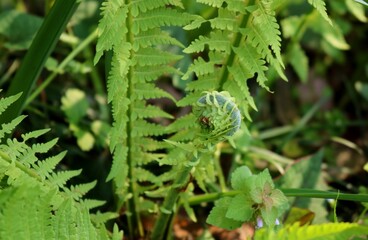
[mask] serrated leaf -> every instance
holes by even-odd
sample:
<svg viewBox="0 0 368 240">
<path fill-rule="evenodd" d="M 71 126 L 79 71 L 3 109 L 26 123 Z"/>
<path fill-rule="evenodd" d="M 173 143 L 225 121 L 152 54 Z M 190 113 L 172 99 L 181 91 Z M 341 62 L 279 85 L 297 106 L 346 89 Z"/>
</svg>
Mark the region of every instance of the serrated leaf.
<svg viewBox="0 0 368 240">
<path fill-rule="evenodd" d="M 243 222 L 232 219 L 226 217 L 227 212 L 229 207 L 231 203 L 232 198 L 226 197 L 216 201 L 214 206 L 210 212 L 208 217 L 206 221 L 209 224 L 213 225 L 230 230 L 232 230 L 238 228 L 243 224 L 241 223 Z"/>
<path fill-rule="evenodd" d="M 328 17 L 326 8 L 325 3 L 323 0 L 308 0 L 308 3 L 312 5 L 312 6 L 316 8 L 316 9 L 321 15 L 331 26 L 333 25 L 332 22 L 329 17 Z"/>
<path fill-rule="evenodd" d="M 244 192 L 248 192 L 250 190 L 249 185 L 247 182 L 249 181 L 252 175 L 251 171 L 250 170 L 247 166 L 241 166 L 234 171 L 231 176 L 231 185 L 234 190 L 239 190 Z"/>
<path fill-rule="evenodd" d="M 252 200 L 248 195 L 243 194 L 239 194 L 234 197 L 233 197 L 226 213 L 226 217 L 232 219 L 243 222 L 248 221 L 251 219 L 255 211 L 255 210 L 252 206 L 254 202 Z"/>
</svg>

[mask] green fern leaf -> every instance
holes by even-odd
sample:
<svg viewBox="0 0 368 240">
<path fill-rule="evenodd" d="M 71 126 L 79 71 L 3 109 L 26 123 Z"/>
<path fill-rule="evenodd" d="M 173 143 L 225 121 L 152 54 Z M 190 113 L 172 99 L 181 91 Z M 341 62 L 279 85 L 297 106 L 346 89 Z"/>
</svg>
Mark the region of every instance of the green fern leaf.
<svg viewBox="0 0 368 240">
<path fill-rule="evenodd" d="M 170 5 L 175 6 L 180 8 L 184 8 L 184 7 L 181 2 L 182 1 L 176 0 L 166 0 L 146 1 L 141 1 L 137 0 L 139 1 L 133 1 L 131 5 L 131 11 L 132 15 L 136 17 L 140 12 L 144 12 L 143 13 L 163 6 Z"/>
<path fill-rule="evenodd" d="M 68 170 L 70 171 L 66 171 L 56 172 L 58 173 L 53 172 L 48 179 L 53 185 L 57 186 L 62 189 L 64 188 L 67 181 L 76 176 L 80 175 L 80 174 L 82 170 Z"/>
<path fill-rule="evenodd" d="M 162 141 L 158 141 L 151 138 L 140 138 L 140 139 L 138 143 L 141 148 L 146 151 L 155 151 L 167 148 L 168 146 L 169 145 Z"/>
<path fill-rule="evenodd" d="M 234 12 L 238 12 L 242 14 L 245 14 L 246 12 L 246 8 L 247 6 L 245 1 L 241 0 L 227 0 L 227 6 L 228 10 Z"/>
<path fill-rule="evenodd" d="M 40 129 L 42 130 L 37 130 L 23 134 L 21 136 L 24 142 L 32 138 L 37 138 L 43 135 L 51 130 L 52 129 Z"/>
<path fill-rule="evenodd" d="M 48 142 L 44 143 L 37 143 L 32 145 L 32 150 L 36 153 L 44 153 L 48 152 L 57 142 L 58 140 L 58 138 L 56 138 Z"/>
<path fill-rule="evenodd" d="M 197 0 L 197 2 L 209 5 L 210 6 L 219 8 L 223 5 L 224 1 L 225 0 Z"/>
<path fill-rule="evenodd" d="M 132 135 L 135 136 L 140 136 L 144 137 L 149 136 L 157 136 L 161 135 L 165 133 L 165 129 L 163 126 L 151 123 L 149 123 L 143 120 L 137 120 L 132 124 L 133 126 Z"/>
<path fill-rule="evenodd" d="M 140 65 L 138 66 L 153 66 L 171 63 L 178 60 L 182 58 L 182 56 L 177 55 L 166 52 L 164 52 L 158 49 L 150 48 L 143 48 L 138 51 L 135 55 L 134 60 L 135 61 Z"/>
<path fill-rule="evenodd" d="M 321 15 L 331 26 L 333 25 L 331 20 L 328 16 L 325 4 L 326 3 L 322 0 L 308 0 L 308 3 L 312 5 Z"/>
<path fill-rule="evenodd" d="M 255 240 L 268 239 L 292 240 L 305 239 L 321 240 L 338 239 L 344 240 L 345 239 L 349 239 L 355 236 L 356 237 L 360 235 L 368 235 L 368 229 L 366 226 L 362 226 L 355 223 L 328 223 L 317 225 L 309 225 L 299 226 L 299 222 L 292 225 L 286 226 L 277 231 L 270 229 L 262 229 L 255 234 Z"/>
<path fill-rule="evenodd" d="M 26 118 L 27 117 L 22 115 L 14 119 L 9 123 L 5 123 L 1 125 L 0 134 L 0 142 L 1 144 L 3 137 L 4 139 L 5 134 L 10 134 L 20 122 Z"/>
<path fill-rule="evenodd" d="M 191 43 L 189 47 L 188 47 L 183 51 L 186 53 L 200 52 L 204 50 L 207 44 L 210 50 L 220 51 L 224 51 L 225 53 L 229 53 L 230 51 L 230 44 L 228 38 L 224 32 L 218 31 L 214 31 L 210 33 L 210 37 L 207 37 L 201 36 L 196 40 Z"/>
<path fill-rule="evenodd" d="M 135 38 L 135 40 L 133 44 L 133 50 L 137 51 L 140 48 L 145 48 L 156 45 L 167 45 L 165 44 L 177 46 L 184 48 L 184 45 L 180 42 L 174 38 L 169 35 L 168 33 L 155 29 L 152 30 L 149 30 L 144 32 Z"/>
<path fill-rule="evenodd" d="M 82 184 L 76 185 L 71 186 L 70 189 L 71 194 L 72 198 L 78 201 L 79 200 L 88 192 L 96 186 L 97 181 L 96 180 L 89 183 Z"/>
<path fill-rule="evenodd" d="M 134 112 L 133 111 L 132 119 L 143 118 L 147 118 L 160 117 L 172 119 L 173 117 L 173 116 L 160 109 L 159 107 L 152 105 L 143 106 L 145 105 L 143 104 L 135 104 L 133 108 Z"/>
<path fill-rule="evenodd" d="M 250 10 L 252 15 L 251 26 L 247 26 L 247 28 L 239 30 L 247 36 L 253 47 L 255 47 L 260 54 L 270 63 L 273 57 L 272 53 L 274 54 L 280 65 L 284 68 L 284 65 L 281 56 L 281 40 L 279 26 L 275 17 L 275 13 L 271 10 L 271 3 L 268 1 L 263 1 L 255 7 L 249 8 L 255 10 Z M 272 52 L 268 48 L 271 47 Z"/>
<path fill-rule="evenodd" d="M 267 78 L 264 72 L 268 69 L 265 65 L 265 61 L 257 57 L 257 53 L 255 49 L 249 46 L 250 47 L 240 48 L 234 48 L 234 52 L 239 56 L 239 61 L 243 69 L 247 70 L 249 74 L 253 75 L 257 72 L 257 82 L 264 88 L 268 90 L 268 87 L 266 86 Z"/>
<path fill-rule="evenodd" d="M 0 101 L 0 115 L 13 103 L 21 96 L 21 93 L 17 93 L 19 94 L 11 96 L 4 98 L 3 97 Z"/>
<path fill-rule="evenodd" d="M 224 30 L 228 30 L 233 32 L 237 32 L 238 31 L 237 18 L 236 14 L 233 12 L 226 9 L 220 8 L 218 12 L 218 17 L 210 20 L 211 26 L 214 29 Z"/>
<path fill-rule="evenodd" d="M 176 100 L 170 95 L 170 94 L 163 90 L 155 87 L 153 84 L 149 83 L 137 83 L 135 86 L 135 93 L 133 97 L 134 101 L 136 99 L 140 100 L 145 99 L 164 98 L 168 98 L 174 101 Z"/>
<path fill-rule="evenodd" d="M 164 26 L 183 26 L 189 23 L 192 19 L 191 15 L 183 12 L 178 12 L 177 10 L 164 8 L 158 8 L 138 15 L 133 24 L 132 29 L 133 33 L 135 34 L 152 29 L 157 28 Z"/>
<path fill-rule="evenodd" d="M 127 6 L 124 5 L 123 1 L 119 0 L 114 0 L 112 1 L 107 1 L 102 3 L 101 9 L 103 17 L 100 21 L 98 27 L 99 36 L 99 40 L 96 46 L 96 52 L 94 60 L 95 65 L 99 60 L 104 52 L 110 50 L 119 43 L 122 38 L 123 40 L 127 31 L 124 23 L 127 16 L 128 10 Z"/>
<path fill-rule="evenodd" d="M 106 205 L 106 201 L 99 200 L 93 199 L 86 199 L 79 201 L 79 202 L 83 204 L 83 206 L 90 210 L 91 209 L 92 209 L 103 206 L 105 203 Z M 116 215 L 115 216 L 116 218 Z"/>
<path fill-rule="evenodd" d="M 159 77 L 163 75 L 172 74 L 182 75 L 182 74 L 179 70 L 167 65 L 163 65 L 159 67 L 155 66 L 147 66 L 141 67 L 137 66 L 135 69 L 135 73 L 133 77 L 133 81 L 136 82 L 142 83 L 143 82 L 155 80 Z"/>
<path fill-rule="evenodd" d="M 66 153 L 66 151 L 64 151 L 54 156 L 48 158 L 42 161 L 39 161 L 34 165 L 33 166 L 35 170 L 42 179 L 46 179 L 50 177 L 50 175 L 53 171 L 59 162 L 65 157 Z"/>
</svg>

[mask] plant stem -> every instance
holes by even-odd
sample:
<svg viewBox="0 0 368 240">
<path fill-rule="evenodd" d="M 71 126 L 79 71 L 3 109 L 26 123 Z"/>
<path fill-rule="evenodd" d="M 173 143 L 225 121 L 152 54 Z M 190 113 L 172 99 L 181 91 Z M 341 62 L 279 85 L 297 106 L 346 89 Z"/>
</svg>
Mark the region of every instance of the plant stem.
<svg viewBox="0 0 368 240">
<path fill-rule="evenodd" d="M 236 55 L 234 51 L 232 49 L 231 52 L 224 64 L 223 70 L 220 78 L 219 89 L 220 90 L 222 90 L 224 86 L 223 86 L 228 79 L 229 75 L 229 72 L 228 67 L 233 65 Z M 239 47 L 240 44 L 243 37 L 243 36 L 244 35 L 239 32 L 236 33 L 235 38 L 232 45 L 235 48 Z M 250 18 L 251 13 L 247 13 L 249 14 L 244 15 L 239 26 L 239 28 L 245 28 L 247 25 Z M 250 0 L 248 4 L 249 7 L 255 3 L 255 0 Z"/>
<path fill-rule="evenodd" d="M 179 173 L 172 186 L 165 198 L 160 210 L 159 216 L 155 224 L 151 238 L 151 239 L 158 240 L 164 239 L 168 224 L 171 216 L 175 207 L 175 205 L 179 197 L 179 195 L 185 188 L 193 166 L 189 165 L 183 167 Z"/>
<path fill-rule="evenodd" d="M 338 200 L 355 201 L 364 202 L 368 202 L 368 194 L 350 194 L 338 192 L 333 192 L 325 191 L 310 189 L 279 189 L 288 197 L 300 197 L 313 198 L 332 199 L 336 199 L 338 196 Z M 189 199 L 189 205 L 195 205 L 200 204 L 206 202 L 212 202 L 222 197 L 232 197 L 240 193 L 240 191 L 231 191 L 227 192 L 221 192 L 198 195 L 194 196 Z"/>
<path fill-rule="evenodd" d="M 139 207 L 138 203 L 139 194 L 137 190 L 137 186 L 135 170 L 136 167 L 135 162 L 135 156 L 132 149 L 133 149 L 136 143 L 133 141 L 135 140 L 132 134 L 134 128 L 133 107 L 130 102 L 127 112 L 129 119 L 127 123 L 127 129 L 126 129 L 128 148 L 127 158 L 128 170 L 128 182 L 129 180 L 128 192 L 133 196 L 128 199 L 126 205 L 129 213 L 128 217 L 129 238 L 133 240 L 138 236 L 143 239 L 144 232 L 140 216 Z M 132 30 L 133 24 L 133 17 L 130 10 L 126 18 L 126 25 L 128 29 L 126 33 L 126 38 L 129 43 L 134 43 L 134 34 Z M 134 86 L 133 88 L 134 80 L 133 81 L 134 75 L 133 65 L 129 69 L 127 76 L 128 85 L 127 94 L 127 99 L 132 99 L 134 95 Z M 129 54 L 133 57 L 135 53 L 133 49 L 131 49 Z M 130 0 L 125 3 L 129 6 L 132 1 Z"/>
<path fill-rule="evenodd" d="M 8 122 L 17 117 L 21 112 L 24 106 L 26 100 L 43 68 L 44 64 L 54 48 L 61 34 L 64 30 L 70 18 L 73 14 L 79 4 L 77 0 L 57 0 L 49 13 L 44 20 L 20 66 L 20 67 L 11 83 L 6 95 L 9 96 L 14 95 L 20 92 L 23 92 L 22 96 L 9 108 L 0 116 L 0 124 Z"/>
<path fill-rule="evenodd" d="M 63 71 L 67 64 L 68 64 L 86 47 L 94 40 L 97 38 L 97 31 L 94 31 L 85 39 L 80 43 L 78 45 L 60 64 L 54 72 L 48 76 L 48 77 L 31 95 L 27 100 L 25 104 L 26 105 L 27 105 L 35 99 L 52 81 L 59 74 Z"/>
</svg>

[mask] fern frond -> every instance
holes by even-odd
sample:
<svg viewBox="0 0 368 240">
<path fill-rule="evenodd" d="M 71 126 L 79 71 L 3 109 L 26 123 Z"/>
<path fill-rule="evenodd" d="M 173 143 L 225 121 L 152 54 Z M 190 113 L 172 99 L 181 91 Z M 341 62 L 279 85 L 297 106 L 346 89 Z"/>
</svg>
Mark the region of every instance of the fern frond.
<svg viewBox="0 0 368 240">
<path fill-rule="evenodd" d="M 41 130 L 37 130 L 26 133 L 21 135 L 22 138 L 24 142 L 32 138 L 37 138 L 43 135 L 51 130 L 52 129 L 39 129 Z"/>
<path fill-rule="evenodd" d="M 215 51 L 224 51 L 225 53 L 229 53 L 230 51 L 230 44 L 228 38 L 228 37 L 225 32 L 219 31 L 212 31 L 209 37 L 200 36 L 197 40 L 193 41 L 184 51 L 186 53 L 200 52 L 204 50 L 206 45 L 208 45 L 209 49 Z"/>
<path fill-rule="evenodd" d="M 39 161 L 34 165 L 33 166 L 35 170 L 42 179 L 46 179 L 50 177 L 50 175 L 53 171 L 59 162 L 65 157 L 66 153 L 66 151 L 64 151 L 54 156 L 48 158 L 42 161 Z"/>
<path fill-rule="evenodd" d="M 10 134 L 21 121 L 27 117 L 21 115 L 11 121 L 12 122 L 2 124 L 1 126 L 0 133 L 0 142 L 1 144 L 3 137 L 4 139 L 5 134 Z"/>
<path fill-rule="evenodd" d="M 256 72 L 257 74 L 257 81 L 261 87 L 262 87 L 268 90 L 268 88 L 266 84 L 267 80 L 267 78 L 264 72 L 268 69 L 265 64 L 266 62 L 262 59 L 259 56 L 255 49 L 249 46 L 250 47 L 242 48 L 233 48 L 234 52 L 238 55 L 239 59 L 239 61 L 243 69 L 247 70 L 248 73 L 253 76 Z"/>
<path fill-rule="evenodd" d="M 184 45 L 180 42 L 174 38 L 169 35 L 168 33 L 155 29 L 151 30 L 149 30 L 144 32 L 135 38 L 135 40 L 133 44 L 133 48 L 136 52 L 139 48 L 144 48 L 155 45 L 164 45 L 168 44 L 169 45 L 178 46 L 184 49 Z"/>
<path fill-rule="evenodd" d="M 89 183 L 82 184 L 76 185 L 71 186 L 69 189 L 71 194 L 70 194 L 72 198 L 78 201 L 80 199 L 88 192 L 96 186 L 97 181 L 96 180 Z"/>
<path fill-rule="evenodd" d="M 182 75 L 182 74 L 179 70 L 167 65 L 163 65 L 159 67 L 155 66 L 147 66 L 141 67 L 137 66 L 136 69 L 135 73 L 133 77 L 133 81 L 136 82 L 142 83 L 143 82 L 155 80 L 159 77 L 163 75 L 169 74 L 173 74 Z"/>
<path fill-rule="evenodd" d="M 19 94 L 11 96 L 4 98 L 3 97 L 0 101 L 0 115 L 13 103 L 20 97 L 22 93 L 17 93 Z"/>
<path fill-rule="evenodd" d="M 264 0 L 259 3 L 256 8 L 255 5 L 251 10 L 252 17 L 250 23 L 252 25 L 247 25 L 247 28 L 239 30 L 248 37 L 248 41 L 256 48 L 258 53 L 259 53 L 270 63 L 274 53 L 280 65 L 284 68 L 284 65 L 281 56 L 281 40 L 279 26 L 275 17 L 275 14 L 271 8 L 271 2 Z M 269 49 L 269 46 L 272 50 L 272 53 Z"/>
<path fill-rule="evenodd" d="M 138 0 L 127 3 L 123 1 L 112 0 L 113 3 L 104 3 L 102 11 L 102 18 L 98 27 L 101 34 L 97 43 L 95 62 L 99 59 L 104 51 L 111 49 L 113 53 L 108 80 L 108 99 L 111 104 L 114 122 L 110 132 L 110 150 L 113 154 L 113 163 L 107 180 L 114 180 L 117 194 L 122 202 L 129 201 L 129 208 L 130 216 L 134 217 L 137 206 L 135 202 L 141 192 L 133 190 L 140 181 L 135 169 L 141 165 L 157 161 L 163 155 L 151 152 L 166 148 L 168 144 L 160 143 L 152 138 L 166 134 L 165 126 L 148 122 L 152 119 L 159 118 L 173 118 L 170 114 L 166 113 L 158 107 L 148 104 L 148 100 L 160 98 L 167 98 L 174 102 L 176 101 L 169 93 L 157 87 L 154 81 L 164 75 L 176 74 L 181 75 L 180 71 L 172 66 L 183 56 L 174 54 L 166 45 L 182 47 L 184 45 L 163 30 L 167 26 L 184 26 L 194 19 L 190 14 L 181 11 L 183 4 L 178 0 L 169 0 L 147 1 Z M 147 183 L 158 184 L 157 178 L 152 175 L 147 176 Z M 120 22 L 108 27 L 109 21 L 114 21 L 114 15 Z M 130 197 L 131 193 L 135 197 Z M 146 146 L 147 142 L 151 143 Z"/>
<path fill-rule="evenodd" d="M 84 199 L 80 201 L 79 202 L 83 204 L 83 206 L 87 208 L 88 209 L 93 209 L 104 205 L 105 203 L 106 205 L 106 202 L 101 200 L 91 199 Z"/>
<path fill-rule="evenodd" d="M 325 3 L 323 0 L 308 0 L 308 3 L 312 5 L 321 15 L 331 26 L 333 25 L 331 20 L 328 16 Z"/>
<path fill-rule="evenodd" d="M 175 9 L 163 8 L 157 8 L 147 12 L 142 13 L 136 17 L 132 27 L 132 32 L 135 34 L 152 29 L 157 28 L 164 26 L 181 26 L 185 25 L 191 21 L 192 19 L 191 15 L 187 13 L 179 12 Z"/>
<path fill-rule="evenodd" d="M 165 133 L 165 129 L 163 126 L 156 124 L 150 123 L 146 121 L 142 120 L 138 120 L 133 123 L 132 124 L 133 128 L 132 131 L 132 135 L 135 136 L 139 136 L 143 137 L 150 136 L 157 136 L 162 135 Z"/>
<path fill-rule="evenodd" d="M 132 2 L 131 7 L 131 12 L 133 16 L 138 16 L 138 15 L 141 11 L 142 13 L 164 6 L 168 5 L 175 6 L 180 8 L 184 8 L 184 7 L 180 0 L 162 0 L 150 1 L 140 0 L 136 0 Z"/>
<path fill-rule="evenodd" d="M 210 6 L 219 8 L 223 5 L 224 1 L 225 0 L 197 0 L 197 2 L 209 5 Z"/>
<path fill-rule="evenodd" d="M 126 32 L 127 31 L 124 23 L 127 16 L 128 10 L 127 6 L 124 5 L 124 1 L 120 0 L 115 0 L 111 1 L 107 1 L 102 3 L 101 9 L 103 17 L 100 21 L 98 27 L 99 39 L 96 46 L 96 52 L 94 60 L 95 65 L 99 60 L 105 51 L 111 50 L 115 46 L 119 45 L 120 40 L 123 39 Z"/>
<path fill-rule="evenodd" d="M 174 101 L 175 103 L 175 100 L 170 94 L 165 91 L 154 86 L 153 84 L 149 83 L 138 83 L 136 84 L 135 85 L 135 93 L 133 97 L 132 95 L 133 100 L 137 99 L 138 100 L 146 99 L 164 98 L 168 98 Z"/>
<path fill-rule="evenodd" d="M 205 91 L 215 89 L 217 89 L 219 85 L 219 80 L 215 73 L 207 76 L 201 77 L 196 81 L 191 81 L 193 82 L 188 83 L 186 87 L 188 91 L 195 91 L 193 90 L 200 91 Z M 201 72 L 193 70 L 195 71 L 193 72 L 198 72 L 198 74 L 207 74 L 202 72 Z"/>
<path fill-rule="evenodd" d="M 62 189 L 64 188 L 67 181 L 76 176 L 80 175 L 80 174 L 82 170 L 68 170 L 70 171 L 66 171 L 56 172 L 58 173 L 53 172 L 48 179 L 53 185 L 57 186 Z"/>
<path fill-rule="evenodd" d="M 168 64 L 178 60 L 182 58 L 182 56 L 177 55 L 167 52 L 162 51 L 158 49 L 150 48 L 143 48 L 138 51 L 135 55 L 134 61 L 136 61 L 139 65 L 140 66 L 155 66 L 163 64 Z"/>
<path fill-rule="evenodd" d="M 132 117 L 132 119 L 141 118 L 146 118 L 161 117 L 171 119 L 173 118 L 173 116 L 162 110 L 158 107 L 153 105 L 149 105 L 145 106 L 142 102 L 142 104 L 135 104 L 133 108 L 134 110 Z"/>
<path fill-rule="evenodd" d="M 299 223 L 295 223 L 295 224 L 283 227 L 278 231 L 263 229 L 257 232 L 255 236 L 255 240 L 260 239 L 265 239 L 266 236 L 270 239 L 281 239 L 279 240 L 287 239 L 291 240 L 304 239 L 313 239 L 317 240 L 332 239 L 348 239 L 362 235 L 368 235 L 368 227 L 364 226 L 354 223 L 326 223 L 318 225 L 309 225 L 299 226 Z"/>
<path fill-rule="evenodd" d="M 211 26 L 214 29 L 224 30 L 228 30 L 233 32 L 237 32 L 238 31 L 237 18 L 236 13 L 235 13 L 229 9 L 230 10 L 226 9 L 220 8 L 218 12 L 218 17 L 210 20 Z"/>
<path fill-rule="evenodd" d="M 13 139 L 6 139 L 6 142 L 0 145 L 0 239 L 75 239 L 76 235 L 80 239 L 109 239 L 108 235 L 97 235 L 97 232 L 90 219 L 88 210 L 83 202 L 78 203 L 70 198 L 71 196 L 78 200 L 89 190 L 94 186 L 94 183 L 90 184 L 84 184 L 74 187 L 70 191 L 65 184 L 69 179 L 80 174 L 80 171 L 68 171 L 56 173 L 52 171 L 65 155 L 66 151 L 42 161 L 38 159 L 37 153 L 46 153 L 56 144 L 57 138 L 45 143 L 36 143 L 31 146 L 27 145 L 27 141 L 38 137 L 46 133 L 50 129 L 44 129 L 31 132 L 22 135 L 23 140 Z M 25 117 L 21 116 L 14 120 L 8 125 L 3 125 L 2 134 L 15 127 Z M 66 199 L 70 203 L 68 211 L 59 214 Z M 99 231 L 106 232 L 105 226 L 101 225 Z M 59 217 L 66 221 L 53 221 Z M 0 99 L 0 106 L 4 106 L 2 103 L 3 99 Z"/>
</svg>

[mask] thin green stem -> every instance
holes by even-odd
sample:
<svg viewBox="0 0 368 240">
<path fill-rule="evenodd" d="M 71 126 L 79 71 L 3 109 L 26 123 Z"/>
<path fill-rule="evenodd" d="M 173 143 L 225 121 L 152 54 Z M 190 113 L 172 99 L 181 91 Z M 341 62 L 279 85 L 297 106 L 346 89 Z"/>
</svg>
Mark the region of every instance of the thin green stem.
<svg viewBox="0 0 368 240">
<path fill-rule="evenodd" d="M 151 239 L 160 240 L 165 239 L 165 234 L 168 230 L 167 228 L 169 221 L 172 216 L 174 209 L 179 197 L 180 193 L 185 189 L 192 169 L 192 165 L 184 166 L 178 174 L 173 184 L 165 198 L 160 210 L 159 216 L 155 224 L 152 234 Z"/>
<path fill-rule="evenodd" d="M 352 194 L 337 192 L 333 192 L 325 191 L 310 189 L 279 189 L 288 197 L 300 197 L 313 198 L 332 199 L 336 199 L 338 196 L 338 200 L 354 201 L 363 202 L 368 202 L 368 194 Z M 237 195 L 241 193 L 241 191 L 231 191 L 227 192 L 222 192 L 199 195 L 194 196 L 189 199 L 189 205 L 196 205 L 207 202 L 212 202 L 222 197 L 232 197 Z"/>
<path fill-rule="evenodd" d="M 219 89 L 222 90 L 225 83 L 228 80 L 229 74 L 228 66 L 232 66 L 235 60 L 236 55 L 234 51 L 232 49 L 230 53 L 230 54 L 224 64 L 222 73 L 220 78 Z M 243 35 L 238 31 L 235 36 L 232 46 L 237 47 L 240 45 Z M 239 28 L 245 28 L 247 25 L 250 18 L 250 13 L 244 15 L 239 26 Z M 250 0 L 248 4 L 249 7 L 255 3 L 255 0 Z"/>
<path fill-rule="evenodd" d="M 97 38 L 97 31 L 94 31 L 75 48 L 59 65 L 55 71 L 51 74 L 48 77 L 45 81 L 43 81 L 41 85 L 37 87 L 27 100 L 25 104 L 26 105 L 27 105 L 33 101 L 50 83 L 54 80 L 57 75 L 61 73 L 68 64 L 85 48 L 93 41 Z"/>
<path fill-rule="evenodd" d="M 132 151 L 135 144 L 134 139 L 132 135 L 133 129 L 133 116 L 132 105 L 130 104 L 127 111 L 127 115 L 129 116 L 129 120 L 127 123 L 127 134 L 128 152 L 127 156 L 128 172 L 128 177 L 129 183 L 128 190 L 132 197 L 128 199 L 127 203 L 127 208 L 129 213 L 128 218 L 128 225 L 130 233 L 129 238 L 133 240 L 138 236 L 142 238 L 144 236 L 144 232 L 139 213 L 139 206 L 137 205 L 138 197 L 138 191 L 136 190 L 135 161 L 134 162 L 135 157 Z M 133 25 L 133 17 L 129 11 L 126 21 L 126 25 L 128 29 L 126 35 L 127 42 L 134 43 L 134 34 L 131 29 Z M 134 93 L 133 82 L 133 70 L 131 66 L 127 76 L 128 85 L 127 94 L 127 98 L 131 100 Z M 131 50 L 131 56 L 134 57 L 134 52 L 135 51 Z M 127 1 L 128 6 L 132 1 Z"/>
<path fill-rule="evenodd" d="M 9 96 L 14 95 L 22 91 L 23 93 L 19 100 L 12 105 L 12 107 L 7 109 L 0 117 L 0 124 L 9 122 L 20 114 L 24 106 L 26 100 L 42 70 L 45 63 L 55 46 L 61 34 L 64 30 L 67 23 L 73 14 L 80 2 L 76 0 L 57 0 L 43 22 L 23 60 L 19 69 L 18 70 L 16 75 L 12 81 L 6 95 Z"/>
<path fill-rule="evenodd" d="M 214 162 L 217 174 L 218 174 L 219 182 L 221 190 L 222 192 L 227 191 L 226 183 L 222 168 L 220 162 L 221 147 L 222 143 L 220 143 L 216 145 L 216 149 L 214 159 L 215 157 Z"/>
<path fill-rule="evenodd" d="M 41 182 L 44 182 L 42 178 L 32 169 L 28 167 L 25 166 L 18 161 L 12 161 L 8 155 L 2 151 L 0 151 L 0 158 L 4 160 L 10 164 L 15 163 L 16 167 L 20 169 L 26 173 L 30 176 L 36 179 Z"/>
</svg>

